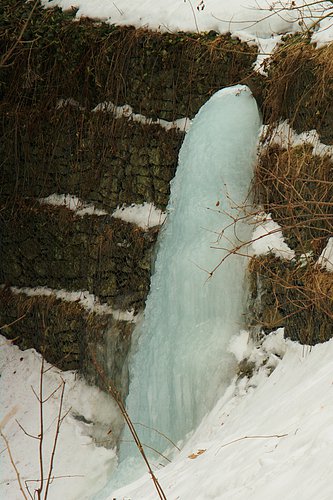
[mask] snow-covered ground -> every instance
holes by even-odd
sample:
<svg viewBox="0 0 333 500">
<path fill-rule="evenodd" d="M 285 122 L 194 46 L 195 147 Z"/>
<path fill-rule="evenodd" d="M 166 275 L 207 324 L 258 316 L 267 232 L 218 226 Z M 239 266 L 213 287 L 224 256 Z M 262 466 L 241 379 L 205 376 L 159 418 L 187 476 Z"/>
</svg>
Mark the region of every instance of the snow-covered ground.
<svg viewBox="0 0 333 500">
<path fill-rule="evenodd" d="M 157 474 L 167 498 L 173 500 L 212 499 L 235 500 L 315 500 L 328 500 L 333 498 L 333 484 L 331 480 L 330 469 L 333 456 L 333 422 L 332 418 L 333 402 L 333 341 L 310 348 L 283 339 L 282 330 L 265 338 L 261 345 L 247 345 L 248 336 L 245 331 L 233 342 L 232 349 L 240 360 L 244 355 L 258 367 L 251 379 L 245 376 L 232 384 L 225 395 L 206 418 L 175 460 Z M 156 498 L 152 482 L 146 474 L 146 477 L 116 492 L 108 498 L 144 500 Z M 277 364 L 271 376 L 267 378 L 267 374 Z"/>
<path fill-rule="evenodd" d="M 0 335 L 0 391 L 1 397 L 0 498 L 4 500 L 14 500 L 22 498 L 15 469 L 10 460 L 9 450 L 20 477 L 23 489 L 28 499 L 28 490 L 33 494 L 37 484 L 35 480 L 40 478 L 39 440 L 35 438 L 40 434 L 40 423 L 43 422 L 43 443 L 44 479 L 48 474 L 60 406 L 62 385 L 65 381 L 65 389 L 61 415 L 63 419 L 57 444 L 53 469 L 51 475 L 54 479 L 50 487 L 50 499 L 63 500 L 90 498 L 108 478 L 117 461 L 114 442 L 121 428 L 121 420 L 114 402 L 97 388 L 89 386 L 73 372 L 62 372 L 45 362 L 43 380 L 43 419 L 40 418 L 40 388 L 41 356 L 33 350 L 21 351 Z M 96 445 L 94 441 L 100 441 L 102 445 L 108 444 L 108 448 Z M 7 449 L 5 438 L 9 446 Z"/>
<path fill-rule="evenodd" d="M 212 499 L 235 500 L 282 500 L 331 500 L 333 496 L 333 483 L 331 479 L 331 465 L 333 458 L 333 341 L 310 348 L 283 339 L 283 331 L 279 330 L 254 344 L 245 331 L 233 338 L 230 347 L 241 367 L 240 378 L 235 378 L 227 391 L 170 464 L 155 472 L 167 498 L 174 500 Z M 58 478 L 51 483 L 49 499 L 84 500 L 98 497 L 98 491 L 104 487 L 115 464 L 115 450 L 96 446 L 92 438 L 103 440 L 110 437 L 109 428 L 118 433 L 119 422 L 114 405 L 107 397 L 76 378 L 73 372 L 62 373 L 53 367 L 44 374 L 44 399 L 58 387 L 62 380 L 66 381 L 63 415 L 69 410 L 61 426 L 52 475 Z M 13 459 L 20 474 L 24 490 L 26 481 L 39 478 L 38 441 L 23 432 L 35 435 L 39 432 L 39 403 L 32 390 L 39 391 L 41 357 L 33 350 L 21 351 L 0 336 L 0 388 L 2 403 L 1 431 L 8 441 Z M 10 462 L 5 443 L 2 438 L 0 454 L 1 466 L 0 499 L 17 500 L 22 498 L 13 466 Z M 59 407 L 60 389 L 44 404 L 45 465 L 49 462 Z M 112 494 L 109 498 L 140 500 L 158 498 L 147 473 L 142 479 Z M 27 482 L 32 493 L 36 482 Z"/>
</svg>

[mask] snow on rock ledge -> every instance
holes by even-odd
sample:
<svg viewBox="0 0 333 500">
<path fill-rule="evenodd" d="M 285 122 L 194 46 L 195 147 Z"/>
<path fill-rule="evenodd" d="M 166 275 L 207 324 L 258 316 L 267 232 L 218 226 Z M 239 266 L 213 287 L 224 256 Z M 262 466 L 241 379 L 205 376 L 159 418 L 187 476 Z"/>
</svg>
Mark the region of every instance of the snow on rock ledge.
<svg viewBox="0 0 333 500">
<path fill-rule="evenodd" d="M 319 258 L 318 259 L 317 264 L 321 266 L 323 268 L 330 272 L 333 272 L 333 237 L 330 237 L 328 241 L 327 245 L 322 252 Z"/>
<path fill-rule="evenodd" d="M 117 310 L 106 304 L 101 304 L 99 298 L 85 290 L 73 291 L 60 290 L 39 286 L 37 287 L 10 287 L 11 291 L 16 294 L 24 294 L 28 296 L 47 296 L 45 297 L 53 296 L 60 300 L 67 302 L 78 302 L 83 308 L 89 312 L 101 315 L 107 314 L 111 314 L 116 320 L 123 321 L 135 322 L 136 318 L 133 310 L 127 311 Z"/>
<path fill-rule="evenodd" d="M 265 76 L 265 69 L 264 60 L 269 57 L 275 48 L 281 41 L 281 35 L 308 30 L 315 27 L 312 39 L 318 46 L 322 46 L 333 41 L 333 26 L 331 20 L 331 16 L 327 16 L 327 12 L 332 12 L 332 4 L 328 1 L 307 2 L 305 1 L 289 2 L 262 0 L 167 0 L 147 0 L 143 2 L 128 0 L 118 0 L 114 2 L 106 0 L 71 0 L 41 0 L 45 7 L 51 7 L 58 6 L 64 10 L 72 9 L 73 5 L 77 7 L 76 18 L 89 17 L 102 20 L 115 25 L 126 25 L 163 32 L 192 32 L 196 33 L 214 31 L 221 34 L 229 33 L 250 44 L 258 46 L 259 54 L 254 69 Z"/>
<path fill-rule="evenodd" d="M 313 155 L 324 156 L 326 155 L 331 156 L 333 155 L 333 147 L 325 144 L 321 142 L 317 130 L 311 130 L 298 134 L 289 126 L 287 119 L 275 127 L 269 137 L 268 142 L 265 142 L 265 136 L 268 131 L 268 126 L 264 125 L 262 128 L 262 136 L 264 140 L 262 147 L 265 147 L 270 144 L 275 144 L 283 148 L 294 147 L 307 144 L 311 145 L 313 148 Z"/>
<path fill-rule="evenodd" d="M 63 206 L 72 211 L 78 216 L 82 217 L 87 215 L 102 216 L 109 215 L 112 217 L 123 220 L 123 221 L 135 224 L 145 230 L 149 229 L 156 226 L 162 225 L 167 215 L 161 210 L 155 207 L 153 203 L 144 202 L 143 204 L 132 204 L 129 206 L 123 205 L 119 207 L 111 214 L 103 210 L 100 210 L 96 208 L 91 204 L 86 203 L 74 195 L 68 194 L 55 194 L 55 193 L 45 198 L 39 199 L 39 203 L 56 206 Z"/>
<path fill-rule="evenodd" d="M 140 227 L 144 229 L 148 229 L 163 224 L 166 218 L 166 214 L 162 211 L 158 209 L 151 203 L 146 202 L 141 205 L 133 204 L 129 206 L 124 205 L 118 208 L 112 213 L 112 217 L 121 219 L 128 222 L 133 223 Z"/>
<path fill-rule="evenodd" d="M 84 202 L 74 195 L 68 194 L 58 194 L 54 193 L 45 198 L 38 199 L 41 204 L 57 206 L 63 206 L 74 212 L 78 216 L 82 217 L 86 215 L 104 216 L 109 214 L 106 211 L 97 209 L 92 204 L 88 204 Z"/>
<path fill-rule="evenodd" d="M 294 250 L 290 249 L 283 237 L 281 226 L 271 219 L 271 214 L 265 214 L 263 213 L 256 216 L 256 226 L 253 233 L 250 248 L 251 255 L 263 255 L 271 253 L 277 257 L 288 260 L 291 260 L 295 258 L 295 254 Z"/>
<path fill-rule="evenodd" d="M 155 120 L 140 114 L 133 113 L 133 109 L 130 105 L 126 104 L 122 106 L 117 106 L 110 101 L 106 101 L 98 104 L 91 112 L 110 112 L 114 114 L 116 118 L 120 118 L 124 117 L 135 122 L 141 123 L 145 125 L 152 125 L 156 124 L 167 130 L 176 129 L 187 132 L 191 125 L 191 120 L 187 117 L 181 118 L 171 122 L 163 119 L 159 118 Z"/>
</svg>

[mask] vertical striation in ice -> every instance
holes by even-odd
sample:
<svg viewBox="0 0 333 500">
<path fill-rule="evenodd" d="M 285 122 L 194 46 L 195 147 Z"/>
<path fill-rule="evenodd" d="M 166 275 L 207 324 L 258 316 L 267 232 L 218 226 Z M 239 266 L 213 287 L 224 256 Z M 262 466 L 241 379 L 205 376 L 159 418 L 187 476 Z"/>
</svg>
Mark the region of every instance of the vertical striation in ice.
<svg viewBox="0 0 333 500">
<path fill-rule="evenodd" d="M 225 388 L 230 376 L 230 361 L 225 349 L 231 335 L 242 327 L 246 291 L 245 280 L 246 258 L 234 255 L 230 256 L 210 279 L 208 273 L 219 263 L 227 252 L 219 247 L 230 249 L 251 237 L 251 228 L 245 223 L 229 224 L 244 213 L 243 204 L 249 204 L 248 197 L 253 171 L 260 120 L 255 100 L 247 86 L 237 86 L 217 91 L 198 112 L 181 148 L 177 173 L 172 183 L 167 222 L 161 233 L 156 261 L 144 317 L 130 363 L 130 385 L 127 406 L 132 421 L 144 424 L 136 426 L 144 444 L 161 452 L 171 445 L 160 433 L 177 442 L 197 425 Z M 128 449 L 121 445 L 121 458 L 135 453 L 134 448 Z M 222 228 L 225 236 L 218 238 Z"/>
</svg>

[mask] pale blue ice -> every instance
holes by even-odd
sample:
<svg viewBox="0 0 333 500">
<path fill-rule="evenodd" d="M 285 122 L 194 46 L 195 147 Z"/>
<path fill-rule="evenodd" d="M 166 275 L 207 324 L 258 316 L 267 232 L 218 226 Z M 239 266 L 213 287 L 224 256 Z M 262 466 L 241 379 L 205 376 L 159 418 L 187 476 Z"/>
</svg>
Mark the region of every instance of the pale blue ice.
<svg viewBox="0 0 333 500">
<path fill-rule="evenodd" d="M 171 445 L 160 432 L 176 443 L 197 426 L 225 389 L 234 373 L 231 357 L 226 350 L 231 336 L 243 327 L 246 296 L 246 257 L 231 254 L 210 278 L 208 273 L 217 266 L 228 251 L 216 247 L 233 248 L 251 237 L 251 226 L 245 223 L 229 224 L 244 215 L 252 202 L 249 194 L 255 161 L 259 129 L 261 124 L 256 102 L 248 88 L 242 85 L 217 91 L 197 114 L 181 148 L 176 176 L 172 182 L 167 221 L 160 234 L 157 255 L 143 322 L 136 332 L 130 362 L 130 388 L 126 403 L 128 412 L 133 422 L 144 424 L 135 426 L 150 456 L 155 464 L 161 461 L 151 448 L 162 452 Z M 142 460 L 134 445 L 123 442 L 120 446 L 120 459 L 138 462 Z M 123 441 L 130 441 L 130 435 L 125 431 Z M 224 237 L 218 238 L 224 228 Z"/>
</svg>

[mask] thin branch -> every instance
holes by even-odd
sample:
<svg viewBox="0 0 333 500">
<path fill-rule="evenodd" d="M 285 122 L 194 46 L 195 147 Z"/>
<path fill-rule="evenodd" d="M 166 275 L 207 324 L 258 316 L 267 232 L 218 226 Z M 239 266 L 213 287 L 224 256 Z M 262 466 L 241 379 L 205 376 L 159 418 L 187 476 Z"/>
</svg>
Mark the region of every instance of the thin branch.
<svg viewBox="0 0 333 500">
<path fill-rule="evenodd" d="M 101 379 L 105 385 L 108 391 L 118 406 L 122 414 L 132 436 L 134 440 L 135 444 L 141 455 L 146 465 L 152 480 L 155 488 L 160 499 L 167 500 L 167 498 L 159 482 L 152 469 L 148 459 L 146 455 L 139 437 L 122 400 L 119 393 L 113 384 L 111 380 L 107 380 L 106 376 L 99 366 L 93 353 L 91 355 L 92 362 L 95 368 Z"/>
<path fill-rule="evenodd" d="M 18 44 L 20 43 L 24 33 L 26 30 L 31 19 L 35 9 L 39 3 L 39 0 L 36 0 L 31 10 L 27 19 L 22 28 L 20 33 L 12 47 L 5 53 L 0 62 L 0 68 L 4 66 L 12 54 Z"/>
<path fill-rule="evenodd" d="M 27 436 L 34 439 L 38 440 L 40 439 L 39 436 L 36 436 L 31 434 L 27 432 L 17 419 L 15 419 L 15 420 L 19 427 L 24 433 Z"/>
<path fill-rule="evenodd" d="M 31 386 L 32 391 L 39 403 L 41 403 L 40 397 L 36 392 L 33 386 L 31 384 L 30 388 Z"/>
<path fill-rule="evenodd" d="M 85 475 L 78 474 L 75 474 L 71 475 L 66 475 L 52 476 L 52 480 L 67 478 L 85 477 Z M 24 481 L 26 482 L 24 483 L 37 482 L 39 481 L 39 479 L 29 479 Z M 47 479 L 44 479 L 44 481 L 47 481 Z"/>
<path fill-rule="evenodd" d="M 39 449 L 39 454 L 40 476 L 40 484 L 37 490 L 37 496 L 40 500 L 44 484 L 44 467 L 43 452 L 44 430 L 44 420 L 43 397 L 43 389 L 44 367 L 44 358 L 42 355 L 41 364 L 40 374 L 39 397 L 39 409 L 40 427 L 40 431 L 39 438 L 40 436 Z"/>
<path fill-rule="evenodd" d="M 46 403 L 58 390 L 62 387 L 64 381 L 62 381 L 56 389 L 47 397 L 42 401 L 42 403 Z"/>
<path fill-rule="evenodd" d="M 9 442 L 5 435 L 3 433 L 1 428 L 0 430 L 0 434 L 3 439 L 5 442 L 12 467 L 14 468 L 16 476 L 19 486 L 21 493 L 25 500 L 29 500 L 23 488 L 19 471 L 16 465 L 12 455 L 10 447 Z"/>
<path fill-rule="evenodd" d="M 146 428 L 150 430 L 152 430 L 162 436 L 174 446 L 179 451 L 181 451 L 179 447 L 167 436 L 163 433 L 155 428 L 148 426 L 139 422 L 133 422 L 133 425 L 139 425 Z"/>
<path fill-rule="evenodd" d="M 44 500 L 48 499 L 47 498 L 53 467 L 55 454 L 59 436 L 60 428 L 61 425 L 64 417 L 61 416 L 62 412 L 64 395 L 65 387 L 66 383 L 63 379 L 62 384 L 62 386 L 60 398 L 59 408 L 56 428 L 52 451 L 51 454 L 49 469 L 47 477 L 47 481 L 44 496 Z"/>
<path fill-rule="evenodd" d="M 198 34 L 199 33 L 200 33 L 197 21 L 196 14 L 193 7 L 191 0 L 186 0 L 189 2 L 192 12 L 196 28 Z"/>
<path fill-rule="evenodd" d="M 164 459 L 170 463 L 171 463 L 171 460 L 166 456 L 162 453 L 151 446 L 146 444 L 147 443 L 142 443 L 142 446 L 151 450 Z M 134 441 L 132 440 L 121 440 L 122 443 L 134 443 Z"/>
<path fill-rule="evenodd" d="M 27 313 L 24 314 L 15 320 L 8 324 L 6 324 L 1 327 L 0 326 L 0 331 L 10 327 L 18 322 L 24 318 L 25 318 Z M 12 341 L 15 339 L 10 340 Z"/>
<path fill-rule="evenodd" d="M 248 439 L 261 439 L 280 438 L 285 437 L 289 434 L 285 433 L 287 434 L 279 434 L 265 435 L 261 435 L 245 436 L 235 439 L 231 441 L 220 446 L 216 453 L 215 452 L 215 456 L 219 453 L 221 449 L 225 447 L 240 441 Z"/>
</svg>

